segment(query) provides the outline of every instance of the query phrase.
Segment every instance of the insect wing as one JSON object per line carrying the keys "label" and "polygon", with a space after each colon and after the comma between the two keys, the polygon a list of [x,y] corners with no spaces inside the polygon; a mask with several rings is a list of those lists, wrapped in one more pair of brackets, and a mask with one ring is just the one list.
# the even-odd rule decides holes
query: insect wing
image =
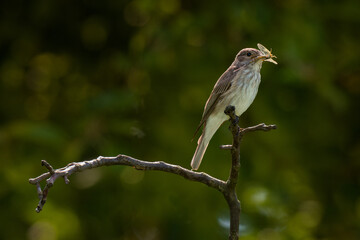
{"label": "insect wing", "polygon": [[257,45],[259,49],[262,53],[266,55],[270,55],[271,57],[271,52],[265,47],[261,44],[259,42]]}

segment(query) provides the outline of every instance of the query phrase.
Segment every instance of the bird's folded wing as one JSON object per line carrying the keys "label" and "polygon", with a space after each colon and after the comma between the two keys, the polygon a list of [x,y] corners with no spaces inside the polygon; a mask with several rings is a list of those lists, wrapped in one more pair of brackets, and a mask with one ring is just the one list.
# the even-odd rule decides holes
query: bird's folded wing
{"label": "bird's folded wing", "polygon": [[237,73],[240,69],[241,67],[230,66],[221,76],[216,83],[209,98],[206,103],[201,121],[196,130],[194,134],[193,139],[202,126],[206,121],[213,111],[217,104],[219,100],[223,97],[225,92],[230,88],[232,81]]}

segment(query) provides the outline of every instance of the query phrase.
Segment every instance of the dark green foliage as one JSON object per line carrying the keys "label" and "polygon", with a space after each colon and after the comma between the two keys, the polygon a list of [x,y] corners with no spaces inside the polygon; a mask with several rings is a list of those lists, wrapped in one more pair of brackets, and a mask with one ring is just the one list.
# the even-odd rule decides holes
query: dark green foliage
{"label": "dark green foliage", "polygon": [[[122,153],[150,161],[160,160],[189,167],[196,144],[190,140],[200,120],[205,102],[215,82],[231,63],[237,52],[244,47],[255,47],[258,42],[273,50],[279,65],[263,63],[262,81],[256,101],[240,119],[240,125],[249,126],[262,122],[278,125],[278,130],[267,133],[260,132],[247,135],[242,142],[240,179],[237,192],[242,203],[241,230],[242,239],[301,239],[354,240],[360,238],[360,180],[359,95],[360,91],[359,52],[360,1],[191,1],[168,0],[100,1],[7,1],[0,4],[0,188],[1,224],[0,239],[227,239],[228,208],[221,194],[207,187],[162,172],[141,172],[125,167],[102,168],[72,176],[70,186],[59,180],[50,191],[47,203],[40,214],[35,213],[37,198],[35,187],[27,183],[27,179],[41,174],[46,169],[40,166],[40,159],[47,159],[56,169],[71,162]],[[230,153],[218,149],[219,144],[229,144],[232,137],[225,124],[210,143],[200,170],[226,180],[230,167]]]}

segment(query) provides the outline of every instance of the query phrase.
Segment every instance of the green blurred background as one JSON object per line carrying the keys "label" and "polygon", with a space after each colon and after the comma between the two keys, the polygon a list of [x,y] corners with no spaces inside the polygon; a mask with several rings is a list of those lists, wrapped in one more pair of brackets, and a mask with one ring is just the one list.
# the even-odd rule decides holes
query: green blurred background
{"label": "green blurred background", "polygon": [[[70,185],[57,181],[42,212],[38,215],[34,210],[38,201],[35,187],[27,180],[44,172],[39,160],[46,159],[57,169],[70,162],[123,154],[150,161],[160,160],[188,167],[197,143],[190,141],[202,115],[203,107],[217,79],[229,66],[240,49],[261,43],[276,54],[279,65],[264,63],[262,71],[262,81],[256,101],[241,118],[241,126],[248,126],[260,123],[277,124],[278,130],[267,133],[256,132],[248,135],[243,139],[241,156],[242,162],[238,192],[242,203],[241,234],[243,240],[321,239],[326,240],[360,240],[360,147],[359,130],[360,74],[359,45],[360,1],[308,1],[304,0],[276,1],[194,1],[188,0],[78,1],[15,0],[1,2],[0,27],[0,239],[142,239],[227,239],[229,210],[221,194],[201,184],[188,181],[178,176],[159,172],[141,172],[122,166],[96,169],[72,176]],[[225,123],[211,142],[200,170],[222,179],[227,179],[230,165],[230,153],[218,149],[218,145],[231,143],[231,136]]]}

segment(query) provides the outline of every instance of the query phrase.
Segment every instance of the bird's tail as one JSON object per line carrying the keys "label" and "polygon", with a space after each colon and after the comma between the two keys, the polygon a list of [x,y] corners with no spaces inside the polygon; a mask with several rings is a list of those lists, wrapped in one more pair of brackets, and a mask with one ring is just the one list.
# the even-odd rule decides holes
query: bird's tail
{"label": "bird's tail", "polygon": [[200,165],[205,152],[209,143],[209,140],[206,139],[208,138],[204,138],[204,132],[203,135],[199,138],[198,143],[198,145],[195,152],[191,162],[191,166],[193,170],[197,170],[198,169]]}

